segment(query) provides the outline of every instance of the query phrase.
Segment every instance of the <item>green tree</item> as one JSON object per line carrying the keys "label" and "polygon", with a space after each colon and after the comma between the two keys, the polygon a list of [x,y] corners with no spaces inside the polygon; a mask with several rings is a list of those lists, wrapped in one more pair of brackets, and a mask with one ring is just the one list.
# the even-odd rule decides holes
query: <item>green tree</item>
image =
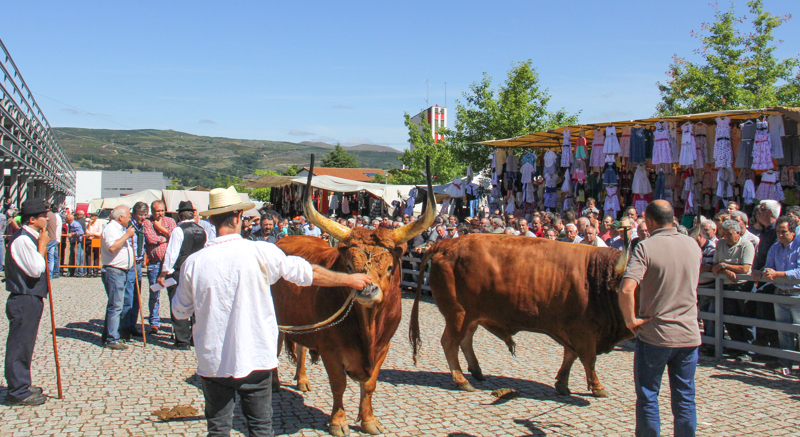
{"label": "green tree", "polygon": [[405,124],[408,129],[410,148],[397,158],[404,164],[405,169],[394,169],[390,170],[389,184],[426,184],[425,165],[427,155],[431,157],[431,172],[434,184],[441,184],[449,182],[456,176],[463,176],[465,172],[465,166],[457,161],[453,155],[447,137],[435,143],[430,126],[424,113],[421,124],[422,132],[420,132],[420,128],[411,118],[410,114],[404,113]]}
{"label": "green tree", "polygon": [[168,190],[177,190],[181,189],[181,187],[178,181],[178,178],[172,176],[170,184],[167,187]]}
{"label": "green tree", "polygon": [[699,62],[693,62],[675,55],[667,73],[668,79],[663,83],[657,82],[662,101],[656,107],[658,115],[671,115],[706,112],[733,109],[758,108],[777,105],[795,106],[800,100],[800,74],[797,70],[798,58],[778,60],[775,56],[774,30],[790,19],[789,15],[777,16],[765,11],[761,0],[752,0],[747,3],[752,17],[752,32],[745,32],[739,28],[747,23],[747,17],[736,17],[733,2],[727,11],[715,8],[715,22],[702,24],[701,31],[691,33],[701,41],[701,46],[693,52],[701,57]]}
{"label": "green tree", "polygon": [[563,108],[554,112],[549,110],[547,106],[551,98],[547,89],[540,84],[538,72],[532,66],[532,60],[514,64],[509,71],[507,79],[497,90],[492,89],[492,79],[485,72],[481,81],[471,84],[469,92],[463,93],[465,104],[457,100],[455,126],[453,130],[443,130],[444,135],[449,139],[453,155],[463,165],[471,164],[476,173],[489,167],[494,147],[474,143],[495,139],[509,138],[571,124],[577,123],[577,114],[568,114]]}
{"label": "green tree", "polygon": [[297,164],[292,164],[291,166],[287,167],[283,174],[286,176],[296,176],[297,174],[301,169]]}
{"label": "green tree", "polygon": [[347,168],[358,168],[358,163],[357,158],[352,154],[344,150],[340,143],[337,143],[332,151],[327,154],[325,158],[321,161],[321,166],[324,167]]}
{"label": "green tree", "polygon": [[[250,198],[256,200],[264,202],[269,201],[271,193],[271,188],[268,187],[264,188],[260,188],[252,189],[249,194]],[[267,170],[260,170],[258,169],[254,171],[255,176],[278,175],[280,174],[277,171]]]}

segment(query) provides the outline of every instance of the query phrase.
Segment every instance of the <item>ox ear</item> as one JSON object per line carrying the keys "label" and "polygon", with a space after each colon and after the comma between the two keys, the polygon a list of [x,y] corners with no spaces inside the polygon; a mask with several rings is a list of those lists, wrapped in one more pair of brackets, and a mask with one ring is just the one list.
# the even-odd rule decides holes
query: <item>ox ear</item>
{"label": "ox ear", "polygon": [[397,246],[393,249],[393,253],[397,258],[401,260],[401,264],[403,255],[407,252],[407,245],[408,244],[404,243],[398,246]]}

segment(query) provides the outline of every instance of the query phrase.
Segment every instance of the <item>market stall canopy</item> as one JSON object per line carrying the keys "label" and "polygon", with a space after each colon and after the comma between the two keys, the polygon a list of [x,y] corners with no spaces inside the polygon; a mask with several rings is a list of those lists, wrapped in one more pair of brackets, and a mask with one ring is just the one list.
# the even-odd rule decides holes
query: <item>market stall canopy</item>
{"label": "market stall canopy", "polygon": [[587,145],[591,145],[593,137],[593,129],[615,126],[617,128],[632,127],[638,124],[644,126],[652,126],[657,121],[678,122],[692,121],[697,122],[702,121],[708,124],[715,123],[714,118],[722,116],[729,117],[735,120],[745,120],[764,115],[778,113],[784,116],[800,122],[800,108],[775,106],[761,109],[732,110],[662,117],[610,122],[570,125],[544,131],[532,133],[513,138],[486,141],[475,143],[501,148],[538,148],[553,149],[561,147],[563,142],[563,132],[569,128],[572,143],[583,133],[587,140]]}
{"label": "market stall canopy", "polygon": [[266,188],[279,187],[292,184],[296,177],[290,176],[269,175],[265,175],[258,179],[253,181],[247,182],[245,185],[246,188],[250,188],[254,189],[259,188]]}
{"label": "market stall canopy", "polygon": [[147,203],[149,205],[153,201],[162,199],[161,191],[157,190],[143,190],[143,191],[120,197],[108,198],[102,198],[94,199],[90,202],[89,209],[90,212],[96,212],[102,209],[112,209],[120,205],[124,205],[132,208],[134,204],[140,201]]}
{"label": "market stall canopy", "polygon": [[[176,212],[181,201],[191,201],[193,206],[199,211],[206,211],[208,208],[210,192],[206,191],[172,190],[161,190],[166,207],[168,213]],[[255,208],[244,212],[244,216],[259,216],[258,212]],[[243,202],[251,202],[247,193],[238,193]]]}

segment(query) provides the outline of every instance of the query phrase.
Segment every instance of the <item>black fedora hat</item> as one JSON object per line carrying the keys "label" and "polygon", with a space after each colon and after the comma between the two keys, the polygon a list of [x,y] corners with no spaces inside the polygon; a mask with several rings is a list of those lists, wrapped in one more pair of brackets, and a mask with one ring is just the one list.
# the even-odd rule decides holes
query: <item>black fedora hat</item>
{"label": "black fedora hat", "polygon": [[179,212],[190,211],[194,211],[194,207],[191,201],[181,201],[179,204],[177,211]]}
{"label": "black fedora hat", "polygon": [[23,216],[32,216],[48,212],[47,206],[43,200],[39,199],[29,199],[22,202],[20,214]]}

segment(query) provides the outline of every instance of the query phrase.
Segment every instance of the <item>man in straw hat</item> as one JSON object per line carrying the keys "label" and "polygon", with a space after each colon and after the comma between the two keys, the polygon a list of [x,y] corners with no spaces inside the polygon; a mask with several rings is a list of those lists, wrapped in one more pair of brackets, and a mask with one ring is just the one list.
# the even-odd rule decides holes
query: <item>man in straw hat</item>
{"label": "man in straw hat", "polygon": [[[180,271],[183,264],[190,255],[202,249],[207,240],[207,232],[196,222],[196,211],[191,201],[180,201],[178,209],[178,217],[180,221],[171,234],[164,258],[162,269],[157,281],[160,285],[164,286],[164,280],[168,275],[180,283]],[[181,320],[175,317],[174,312],[171,318],[174,337],[174,348],[180,350],[189,350],[192,339],[192,319]],[[177,284],[168,288],[168,296],[171,303],[177,289]]]}
{"label": "man in straw hat", "polygon": [[343,286],[360,290],[372,282],[368,275],[337,273],[309,263],[300,257],[288,256],[275,245],[246,240],[241,237],[242,213],[254,207],[252,203],[242,202],[234,187],[213,189],[210,193],[209,210],[200,214],[208,216],[217,229],[217,237],[207,242],[204,249],[188,257],[183,265],[177,292],[172,299],[173,316],[182,320],[195,316],[194,338],[198,364],[197,372],[202,378],[202,387],[206,403],[205,410],[209,435],[230,435],[235,393],[239,393],[250,436],[272,436],[271,371],[277,367],[278,329],[270,287],[281,278],[301,286],[317,285],[326,287]]}
{"label": "man in straw hat", "polygon": [[47,228],[47,208],[41,199],[30,199],[23,202],[21,207],[22,225],[9,239],[8,251],[9,256],[6,262],[6,290],[10,293],[6,306],[6,312],[9,322],[9,329],[5,354],[5,376],[8,388],[6,399],[7,405],[18,405],[33,406],[44,404],[48,398],[42,394],[42,389],[31,385],[31,363],[40,320],[43,309],[43,300],[48,294],[47,281],[46,250],[49,239]]}

